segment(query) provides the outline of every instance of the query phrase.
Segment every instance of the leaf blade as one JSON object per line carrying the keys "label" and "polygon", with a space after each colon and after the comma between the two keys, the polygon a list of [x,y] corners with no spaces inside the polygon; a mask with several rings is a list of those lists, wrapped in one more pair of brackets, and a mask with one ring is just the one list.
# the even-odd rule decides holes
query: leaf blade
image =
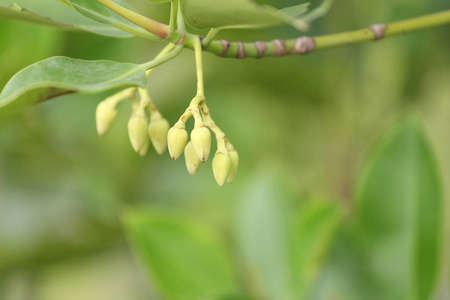
{"label": "leaf blade", "polygon": [[66,30],[74,30],[85,31],[97,34],[114,37],[130,37],[133,35],[126,32],[108,25],[97,23],[86,18],[77,13],[76,11],[65,5],[51,0],[40,0],[39,3],[37,1],[25,0],[0,0],[0,18],[23,21],[32,23],[60,28]]}
{"label": "leaf blade", "polygon": [[296,294],[301,298],[305,296],[311,289],[319,274],[324,265],[326,256],[330,253],[333,241],[338,231],[339,225],[342,221],[343,213],[339,206],[335,203],[322,201],[314,201],[305,205],[301,209],[299,213],[294,220],[292,232],[292,239],[293,243],[291,251],[291,263],[293,275],[294,286],[296,286]]}
{"label": "leaf blade", "polygon": [[360,233],[367,249],[370,266],[373,273],[383,287],[383,299],[398,299],[398,297],[412,299],[427,299],[431,293],[436,280],[437,265],[440,258],[439,248],[442,228],[442,214],[443,202],[439,177],[432,152],[429,145],[416,121],[408,119],[401,123],[384,138],[374,154],[371,163],[368,167],[357,196],[357,219],[360,226]]}
{"label": "leaf blade", "polygon": [[126,232],[136,251],[144,263],[146,268],[162,294],[168,298],[177,300],[210,298],[217,299],[223,296],[236,294],[237,287],[231,267],[231,263],[219,235],[209,227],[186,217],[162,212],[146,212],[128,211],[123,218],[123,222]]}
{"label": "leaf blade", "polygon": [[306,11],[308,5],[292,7],[284,11],[280,11],[268,5],[260,5],[251,0],[229,0],[225,1],[219,0],[184,0],[182,3],[182,10],[188,24],[192,27],[198,29],[221,28],[221,29],[240,28],[257,28],[277,26],[284,24],[288,24],[293,26],[300,30],[304,30],[303,22],[291,16],[290,12],[294,11],[301,15],[303,10]]}
{"label": "leaf blade", "polygon": [[38,103],[64,94],[77,92],[82,93],[95,93],[121,87],[139,86],[144,87],[146,83],[145,66],[126,63],[121,63],[110,61],[88,61],[63,57],[52,57],[36,63],[25,68],[12,77],[0,94],[0,116],[5,116]]}

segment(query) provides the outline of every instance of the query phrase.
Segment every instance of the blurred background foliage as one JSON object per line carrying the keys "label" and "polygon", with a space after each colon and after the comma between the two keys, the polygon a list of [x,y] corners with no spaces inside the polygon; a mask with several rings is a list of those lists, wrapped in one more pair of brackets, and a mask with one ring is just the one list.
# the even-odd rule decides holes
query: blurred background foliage
{"label": "blurred background foliage", "polygon": [[[222,59],[209,54],[204,55],[206,95],[215,120],[225,132],[240,154],[240,167],[235,183],[220,189],[215,183],[209,161],[193,178],[188,174],[182,161],[172,162],[167,153],[162,157],[151,151],[145,159],[134,153],[128,141],[126,125],[131,109],[127,104],[121,104],[119,117],[111,132],[104,138],[97,137],[94,118],[96,105],[110,94],[94,95],[71,95],[44,103],[20,114],[0,120],[0,300],[160,299],[154,285],[149,285],[141,267],[133,260],[118,218],[125,207],[150,207],[149,211],[183,215],[217,230],[230,248],[239,242],[244,256],[247,242],[254,246],[266,240],[251,232],[265,231],[270,236],[286,232],[277,227],[280,216],[262,216],[275,210],[269,207],[282,201],[285,210],[302,212],[303,207],[324,201],[342,214],[343,222],[333,231],[338,235],[332,242],[321,244],[330,254],[308,260],[315,284],[307,294],[314,299],[362,299],[357,288],[380,291],[361,275],[372,263],[357,256],[348,227],[354,226],[356,190],[374,143],[385,131],[405,115],[413,113],[422,124],[433,153],[447,203],[450,178],[450,38],[450,28],[446,27],[411,34],[368,44],[316,52],[310,55],[258,60]],[[161,43],[145,41],[139,38],[115,39],[9,21],[0,20],[0,87],[4,86],[11,76],[27,65],[51,56],[61,55],[86,59],[105,59],[138,63],[150,60],[162,47]],[[364,1],[342,0],[336,2],[328,15],[314,24],[310,34],[317,35],[362,28],[374,23],[388,22],[448,9],[450,4],[445,0],[416,0]],[[156,70],[149,80],[150,93],[160,110],[171,123],[177,119],[194,95],[196,82],[192,51],[185,51],[181,56]],[[295,30],[284,27],[267,30],[222,32],[218,38],[248,41],[287,38],[299,35]],[[447,259],[441,259],[437,268],[439,275],[433,299],[450,299]],[[132,0],[136,9],[161,21],[167,20],[169,5],[153,5],[140,0]],[[249,255],[277,274],[285,274],[275,246],[272,252]],[[295,0],[260,1],[281,7],[297,4]],[[275,284],[270,291],[287,290],[279,285],[275,278],[262,278],[262,282]],[[370,208],[383,214],[389,199],[384,199]],[[232,269],[242,277],[247,273],[236,271],[240,264],[235,261]],[[313,233],[315,221],[303,229]],[[268,243],[282,245],[278,236]],[[244,215],[253,204],[251,217]],[[376,231],[372,240],[366,244],[377,243]],[[408,173],[399,172],[392,181]],[[390,265],[394,271],[404,267]]]}

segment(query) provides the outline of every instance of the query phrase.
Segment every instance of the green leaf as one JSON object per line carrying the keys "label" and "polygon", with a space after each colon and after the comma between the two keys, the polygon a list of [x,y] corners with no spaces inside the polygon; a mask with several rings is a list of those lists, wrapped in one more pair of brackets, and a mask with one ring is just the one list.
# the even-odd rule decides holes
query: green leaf
{"label": "green leaf", "polygon": [[379,300],[384,298],[379,296],[379,287],[376,286],[368,273],[366,260],[363,251],[358,247],[359,241],[355,233],[354,227],[343,224],[339,229],[334,240],[333,245],[319,278],[315,284],[314,291],[309,293],[307,299],[312,300],[337,299],[354,300]]}
{"label": "green leaf", "polygon": [[440,258],[440,251],[443,227],[442,225],[444,208],[440,180],[432,150],[417,121],[410,119],[406,119],[384,137],[374,153],[361,183],[357,198],[357,219],[361,237],[367,252],[367,261],[375,278],[380,286],[380,299],[390,300],[399,299],[429,299],[435,285]]}
{"label": "green leaf", "polygon": [[56,97],[70,93],[96,93],[116,88],[122,87],[139,86],[144,87],[147,79],[145,74],[146,68],[144,65],[140,65],[107,61],[89,61],[69,58],[67,57],[53,57],[36,63],[25,68],[12,77],[5,87],[0,95],[0,116],[4,116],[26,108],[34,104]]}
{"label": "green leaf", "polygon": [[311,23],[316,20],[324,16],[328,13],[331,8],[333,1],[334,0],[324,0],[322,4],[307,14],[303,17],[299,18],[302,20],[306,22],[307,23]]}
{"label": "green leaf", "polygon": [[268,173],[262,172],[256,177],[242,197],[238,212],[237,229],[238,245],[246,268],[245,272],[257,290],[257,295],[264,299],[280,299],[287,300],[292,299],[291,277],[289,263],[289,212],[287,206],[285,193],[280,184],[282,180]]}
{"label": "green leaf", "polygon": [[202,224],[183,216],[155,211],[149,212],[128,211],[124,218],[124,225],[130,240],[139,256],[142,260],[154,283],[160,291],[167,299],[180,300],[215,299],[228,295],[236,295],[238,289],[233,274],[232,265],[227,252],[224,247],[224,243],[217,232],[213,231],[207,224]]}
{"label": "green leaf", "polygon": [[132,35],[126,32],[111,26],[94,22],[82,16],[72,9],[54,0],[0,0],[0,18],[24,21],[42,25],[52,26],[67,30],[76,30],[85,31],[107,36],[118,37],[131,37]]}
{"label": "green leaf", "polygon": [[187,23],[192,27],[198,29],[219,28],[223,29],[228,28],[254,28],[276,26],[284,23],[289,24],[301,30],[305,28],[305,22],[292,17],[292,11],[299,15],[303,14],[307,10],[307,5],[299,6],[282,11],[278,11],[274,8],[266,5],[260,5],[250,0],[182,0],[182,9]]}
{"label": "green leaf", "polygon": [[292,258],[291,267],[293,275],[294,284],[296,286],[296,295],[300,298],[306,295],[310,290],[317,279],[324,264],[324,261],[331,249],[336,234],[343,216],[342,211],[338,205],[334,203],[319,201],[321,202],[312,202],[301,208],[300,212],[294,221],[292,232]]}

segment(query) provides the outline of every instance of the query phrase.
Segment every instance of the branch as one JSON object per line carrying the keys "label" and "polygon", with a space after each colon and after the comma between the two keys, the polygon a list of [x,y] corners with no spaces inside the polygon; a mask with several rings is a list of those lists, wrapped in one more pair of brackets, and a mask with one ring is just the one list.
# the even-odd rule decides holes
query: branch
{"label": "branch", "polygon": [[[257,41],[252,43],[232,42],[224,40],[217,41],[210,41],[209,37],[203,45],[203,51],[210,52],[221,57],[234,58],[251,58],[274,57],[299,54],[307,54],[315,50],[324,49],[379,40],[383,38],[450,24],[450,9],[446,11],[388,24],[376,24],[364,29],[334,34],[315,37],[302,36],[295,39],[283,40],[277,39],[272,41],[266,42]],[[138,14],[120,6],[110,0],[96,0],[105,6],[137,25],[163,39],[175,44],[183,44],[186,48],[195,49],[195,41],[202,38],[196,34],[185,33],[181,27],[178,30],[170,31],[168,26]]]}
{"label": "branch", "polygon": [[[217,41],[213,41],[203,50],[222,57],[235,58],[255,58],[284,56],[298,54],[306,54],[318,49],[325,49],[366,42],[377,41],[383,38],[450,24],[450,10],[388,24],[379,24],[373,25],[367,28],[354,31],[314,37],[303,36],[295,39],[285,40],[275,40],[268,42],[256,42],[252,43],[232,42],[223,40]],[[188,44],[187,47],[193,49],[192,45]]]}

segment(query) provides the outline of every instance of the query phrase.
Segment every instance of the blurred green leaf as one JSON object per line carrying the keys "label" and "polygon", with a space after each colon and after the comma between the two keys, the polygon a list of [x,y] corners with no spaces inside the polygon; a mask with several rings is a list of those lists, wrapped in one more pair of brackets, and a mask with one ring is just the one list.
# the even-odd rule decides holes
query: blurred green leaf
{"label": "blurred green leaf", "polygon": [[285,181],[272,174],[263,174],[256,178],[242,198],[238,213],[238,241],[242,255],[245,271],[249,278],[250,285],[254,288],[254,296],[272,300],[283,299],[304,299],[318,276],[331,247],[335,235],[342,218],[342,211],[337,204],[324,201],[313,201],[301,206],[299,211],[288,208],[289,192],[283,188]]}
{"label": "blurred green leaf", "polygon": [[245,273],[249,278],[250,284],[254,287],[256,295],[265,299],[294,299],[292,292],[288,253],[289,253],[289,212],[285,202],[286,198],[281,186],[275,177],[265,174],[256,178],[243,196],[238,211],[238,225],[237,229],[238,241],[244,263]]}
{"label": "blurred green leaf", "polygon": [[228,295],[237,294],[237,284],[234,279],[232,264],[224,247],[224,243],[216,232],[206,225],[187,218],[172,214],[153,212],[138,212],[128,211],[124,218],[124,225],[131,242],[139,256],[143,261],[155,284],[163,295],[168,299],[181,300],[216,299]]}
{"label": "blurred green leaf", "polygon": [[312,202],[304,206],[294,221],[292,233],[292,259],[291,266],[293,274],[293,284],[296,288],[297,299],[301,298],[307,294],[315,281],[317,280],[319,273],[330,250],[333,241],[342,218],[342,212],[340,208],[337,204],[328,202]]}
{"label": "blurred green leaf", "polygon": [[439,262],[443,216],[443,202],[439,177],[432,150],[416,120],[406,119],[385,136],[372,156],[366,173],[362,180],[357,198],[357,219],[362,240],[367,251],[367,259],[374,277],[378,279],[381,289],[381,299],[428,299],[435,285]]}
{"label": "blurred green leaf", "polygon": [[307,11],[308,4],[293,7],[279,11],[272,7],[265,5],[260,5],[250,0],[229,0],[225,1],[219,0],[182,0],[182,9],[187,23],[192,27],[198,29],[204,29],[220,27],[221,29],[230,28],[253,28],[277,26],[283,24],[289,24],[300,30],[304,30],[306,25],[303,21],[296,19],[291,15],[301,15]]}
{"label": "blurred green leaf", "polygon": [[6,85],[0,95],[0,116],[7,115],[35,104],[52,98],[71,93],[79,92],[82,93],[96,93],[116,88],[122,87],[139,86],[144,87],[147,79],[145,75],[146,68],[142,65],[99,60],[100,61],[89,61],[69,58],[67,57],[52,57],[36,63],[25,68],[12,77]]}
{"label": "blurred green leaf", "polygon": [[41,0],[37,1],[33,0],[0,0],[0,18],[19,20],[43,25],[52,26],[68,30],[81,30],[108,36],[121,37],[131,37],[132,35],[126,32],[105,24],[101,24],[90,20],[77,13],[72,9],[54,0]]}
{"label": "blurred green leaf", "polygon": [[337,230],[335,239],[331,250],[329,256],[326,260],[325,265],[318,279],[315,283],[313,292],[308,293],[307,300],[334,300],[338,299],[353,300],[379,300],[385,298],[379,297],[379,288],[376,286],[368,273],[366,260],[358,244],[358,240],[353,227],[344,225]]}

